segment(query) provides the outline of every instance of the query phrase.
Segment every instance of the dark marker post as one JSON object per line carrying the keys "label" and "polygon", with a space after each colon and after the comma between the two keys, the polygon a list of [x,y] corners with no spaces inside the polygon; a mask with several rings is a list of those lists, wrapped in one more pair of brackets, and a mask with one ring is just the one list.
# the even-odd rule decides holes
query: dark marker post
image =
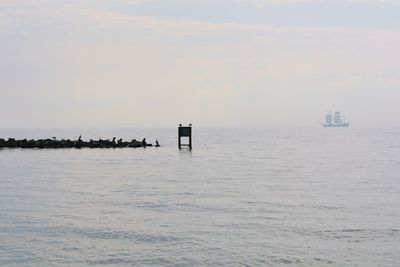
{"label": "dark marker post", "polygon": [[[188,146],[190,150],[191,148],[192,150],[192,124],[189,124],[189,126],[182,126],[182,124],[179,124],[178,133],[178,146],[180,150],[182,146]],[[183,137],[188,137],[189,139],[189,143],[187,144],[182,144],[181,139]]]}

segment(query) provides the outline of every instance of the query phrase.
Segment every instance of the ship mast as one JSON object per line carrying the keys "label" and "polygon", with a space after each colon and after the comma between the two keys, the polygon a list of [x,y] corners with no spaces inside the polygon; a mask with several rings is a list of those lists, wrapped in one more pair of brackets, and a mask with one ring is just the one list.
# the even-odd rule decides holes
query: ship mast
{"label": "ship mast", "polygon": [[342,123],[341,116],[341,115],[339,111],[335,111],[334,118],[334,124],[338,125]]}
{"label": "ship mast", "polygon": [[332,116],[330,112],[327,112],[325,119],[325,123],[328,125],[332,124]]}

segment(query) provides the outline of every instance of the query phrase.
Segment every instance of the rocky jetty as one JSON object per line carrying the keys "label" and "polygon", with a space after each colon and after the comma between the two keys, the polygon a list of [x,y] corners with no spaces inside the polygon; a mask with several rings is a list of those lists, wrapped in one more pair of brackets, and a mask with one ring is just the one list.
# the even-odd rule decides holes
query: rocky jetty
{"label": "rocky jetty", "polygon": [[130,141],[123,141],[123,138],[116,140],[115,136],[112,140],[105,139],[107,140],[99,139],[97,140],[83,141],[80,136],[77,140],[73,140],[67,139],[57,140],[55,137],[51,139],[40,139],[36,140],[32,139],[28,140],[28,139],[17,140],[13,138],[9,138],[8,140],[0,139],[0,148],[16,148],[31,149],[35,148],[42,149],[55,149],[78,148],[76,149],[85,148],[136,148],[143,147],[152,146],[152,144],[146,142],[145,137],[141,142],[134,139]]}

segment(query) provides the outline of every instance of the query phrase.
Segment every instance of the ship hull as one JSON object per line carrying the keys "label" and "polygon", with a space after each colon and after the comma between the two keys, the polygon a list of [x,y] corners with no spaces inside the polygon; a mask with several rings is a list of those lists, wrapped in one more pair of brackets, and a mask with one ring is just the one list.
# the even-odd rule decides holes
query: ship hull
{"label": "ship hull", "polygon": [[340,128],[347,127],[351,124],[349,123],[344,123],[340,124],[322,124],[323,127],[332,128]]}

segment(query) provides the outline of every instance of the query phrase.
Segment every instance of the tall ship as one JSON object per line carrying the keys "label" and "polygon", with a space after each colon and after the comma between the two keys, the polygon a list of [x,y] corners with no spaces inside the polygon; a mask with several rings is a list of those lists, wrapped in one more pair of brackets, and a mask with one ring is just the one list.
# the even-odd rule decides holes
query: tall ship
{"label": "tall ship", "polygon": [[325,123],[321,123],[322,126],[325,127],[347,127],[351,124],[346,122],[345,121],[344,116],[341,115],[341,112],[337,111],[335,111],[332,116],[332,112],[328,112],[325,117]]}

